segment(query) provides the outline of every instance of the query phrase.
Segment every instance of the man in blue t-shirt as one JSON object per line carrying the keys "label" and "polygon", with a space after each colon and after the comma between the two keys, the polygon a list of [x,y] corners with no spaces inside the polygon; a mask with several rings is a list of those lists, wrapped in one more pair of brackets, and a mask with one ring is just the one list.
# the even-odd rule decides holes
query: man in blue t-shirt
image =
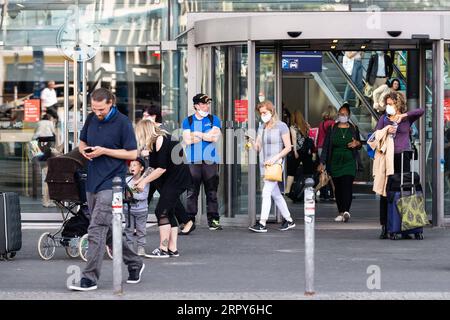
{"label": "man in blue t-shirt", "polygon": [[194,222],[198,209],[198,197],[201,184],[203,183],[205,189],[207,204],[207,214],[209,230],[222,230],[219,219],[217,193],[219,181],[218,169],[219,157],[216,147],[216,143],[219,139],[221,135],[221,124],[218,117],[210,114],[210,104],[212,99],[205,94],[199,93],[193,97],[193,101],[195,113],[184,120],[182,125],[183,129],[183,140],[186,145],[186,157],[189,164],[190,170],[193,180],[193,186],[188,190],[187,197],[187,212]]}
{"label": "man in blue t-shirt", "polygon": [[[88,249],[87,262],[79,285],[70,286],[69,289],[80,291],[88,291],[97,289],[97,284],[100,274],[103,257],[105,251],[106,239],[108,231],[111,227],[112,219],[112,202],[113,198],[112,181],[114,177],[120,176],[125,184],[125,175],[127,171],[126,160],[135,160],[137,156],[137,144],[134,131],[130,120],[124,115],[120,113],[114,105],[115,97],[108,89],[100,88],[91,93],[91,102],[92,112],[87,118],[81,132],[79,148],[81,154],[88,160],[88,171],[86,188],[88,205],[91,216],[88,232]],[[128,246],[127,241],[123,241],[123,260],[128,267],[129,275],[127,283],[139,283],[145,266],[140,257]]]}

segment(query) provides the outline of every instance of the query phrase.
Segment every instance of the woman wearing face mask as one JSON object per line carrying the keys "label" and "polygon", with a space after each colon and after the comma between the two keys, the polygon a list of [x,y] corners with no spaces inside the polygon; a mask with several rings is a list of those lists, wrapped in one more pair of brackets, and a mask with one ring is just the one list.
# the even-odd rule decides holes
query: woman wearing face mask
{"label": "woman wearing face mask", "polygon": [[395,78],[390,81],[374,90],[373,93],[372,97],[374,102],[373,107],[376,111],[380,112],[384,112],[386,108],[384,101],[384,97],[393,91],[400,91],[401,87],[400,82],[401,81]]}
{"label": "woman wearing face mask", "polygon": [[338,215],[335,219],[336,222],[347,222],[350,218],[350,209],[353,195],[352,190],[353,183],[356,173],[359,154],[358,150],[361,148],[360,136],[358,128],[349,122],[350,112],[349,104],[345,104],[339,109],[338,116],[338,122],[328,130],[323,147],[320,159],[321,163],[318,170],[323,170],[325,165],[327,170],[331,174],[335,188],[335,197],[338,210]]}
{"label": "woman wearing face mask", "polygon": [[[259,127],[256,142],[253,142],[252,145],[256,151],[260,151],[260,165],[261,175],[264,176],[264,165],[270,165],[283,162],[283,158],[290,152],[292,148],[289,129],[285,123],[279,120],[275,108],[271,102],[266,100],[266,101],[259,103],[256,109],[259,113],[264,124]],[[295,223],[291,216],[285,200],[280,191],[279,183],[275,181],[264,180],[264,185],[262,193],[262,204],[260,220],[254,226],[248,227],[251,231],[260,233],[267,232],[266,224],[271,208],[271,197],[285,220],[280,229],[282,232],[295,227]]]}
{"label": "woman wearing face mask", "polygon": [[[418,109],[407,112],[407,108],[404,95],[400,92],[392,92],[384,97],[384,102],[386,106],[386,114],[380,118],[376,127],[375,130],[380,130],[390,125],[388,132],[394,137],[394,173],[401,173],[401,156],[402,152],[411,150],[410,139],[410,132],[412,124],[424,114],[424,109]],[[382,231],[380,235],[380,239],[387,239],[388,237],[386,225],[387,225],[387,198],[380,195],[380,223],[382,227]],[[405,172],[410,172],[410,154],[405,152],[403,167]]]}

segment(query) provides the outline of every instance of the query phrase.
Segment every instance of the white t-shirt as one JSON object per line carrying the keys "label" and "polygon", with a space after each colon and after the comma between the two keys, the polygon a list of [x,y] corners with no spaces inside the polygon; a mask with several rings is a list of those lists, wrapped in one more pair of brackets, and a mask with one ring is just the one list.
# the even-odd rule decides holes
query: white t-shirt
{"label": "white t-shirt", "polygon": [[42,90],[41,94],[42,106],[45,107],[49,107],[57,103],[57,98],[56,91],[53,89],[46,88]]}

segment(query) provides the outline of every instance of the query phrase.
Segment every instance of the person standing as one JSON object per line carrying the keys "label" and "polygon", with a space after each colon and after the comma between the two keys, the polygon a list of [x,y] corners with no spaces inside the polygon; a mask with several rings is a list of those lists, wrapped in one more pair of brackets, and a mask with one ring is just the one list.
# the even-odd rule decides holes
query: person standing
{"label": "person standing", "polygon": [[[282,164],[284,159],[292,148],[289,129],[285,123],[279,120],[275,107],[271,102],[267,100],[258,104],[256,108],[260,115],[263,122],[259,127],[256,141],[251,142],[253,148],[260,153],[259,155],[261,176],[264,177],[265,166],[280,163]],[[259,233],[263,233],[267,232],[266,222],[267,222],[271,208],[271,199],[272,197],[284,220],[280,230],[285,231],[295,227],[295,223],[291,216],[286,202],[280,191],[279,181],[271,181],[264,179],[264,184],[262,194],[262,202],[260,220],[254,225],[249,227],[249,230]]]}
{"label": "person standing", "polygon": [[[88,205],[91,215],[90,224],[88,230],[88,247],[87,262],[79,285],[70,286],[69,289],[79,291],[88,291],[97,289],[97,283],[99,279],[105,249],[107,233],[112,224],[112,202],[113,198],[112,181],[115,176],[121,177],[125,188],[125,176],[127,171],[126,160],[135,160],[137,156],[137,144],[132,124],[126,116],[120,113],[114,105],[115,97],[110,91],[104,88],[100,88],[93,91],[91,95],[91,103],[93,114],[89,116],[81,131],[79,149],[82,156],[89,160],[86,188]],[[126,239],[122,239],[123,259],[128,268],[129,275],[127,283],[140,283],[142,273],[145,267],[142,260],[128,244]]]}
{"label": "person standing", "polygon": [[[362,92],[363,88],[363,71],[362,60],[364,56],[364,51],[348,51],[344,53],[348,60],[349,59],[353,61],[353,65],[351,73],[350,72],[351,79],[358,89]],[[349,99],[354,97],[355,95],[353,91],[349,85],[347,85],[344,95],[344,100],[349,102]]]}
{"label": "person standing", "polygon": [[[411,150],[410,135],[412,124],[424,114],[424,109],[416,109],[411,111],[407,111],[407,107],[404,95],[400,92],[394,91],[384,97],[384,103],[386,107],[386,114],[381,116],[374,131],[380,130],[389,125],[388,133],[394,135],[394,174],[398,174],[401,173],[401,158],[402,152]],[[387,197],[380,195],[380,222],[382,229],[379,239],[388,239],[387,224],[387,218],[388,204]],[[403,162],[403,168],[404,172],[410,172],[410,167],[411,155],[405,152]],[[409,235],[403,236],[409,238]]]}
{"label": "person standing", "polygon": [[391,58],[388,54],[387,56],[384,51],[377,51],[377,53],[371,56],[368,66],[366,76],[366,81],[371,87],[372,85],[373,90],[377,89],[380,85],[386,84],[387,80],[392,76],[393,70],[393,63]]}
{"label": "person standing", "polygon": [[354,180],[356,173],[359,154],[358,150],[361,148],[360,136],[358,127],[349,122],[350,109],[347,103],[338,110],[338,122],[328,130],[323,147],[320,159],[319,171],[323,171],[325,165],[327,171],[331,174],[335,188],[335,196],[339,214],[335,219],[336,222],[347,222],[350,218],[350,211],[353,194],[352,189]]}
{"label": "person standing", "polygon": [[210,230],[221,230],[220,219],[218,211],[218,202],[217,193],[219,181],[218,165],[219,161],[219,156],[215,144],[219,139],[221,135],[221,126],[220,119],[216,116],[210,114],[210,104],[212,99],[205,94],[199,93],[193,97],[193,102],[195,113],[185,119],[182,124],[183,132],[183,141],[186,146],[186,153],[190,171],[193,179],[193,184],[189,189],[187,195],[187,213],[194,222],[198,209],[198,198],[201,184],[203,184],[205,189],[207,206],[207,219]]}
{"label": "person standing", "polygon": [[47,109],[56,105],[58,101],[57,100],[57,95],[55,89],[55,81],[52,80],[47,83],[47,87],[43,89],[40,96],[42,109],[41,111],[42,113],[46,113]]}
{"label": "person standing", "polygon": [[126,226],[124,230],[125,235],[130,247],[134,248],[137,244],[137,254],[140,256],[145,256],[146,232],[146,227],[148,212],[148,203],[147,201],[149,189],[149,185],[147,184],[142,193],[136,190],[136,186],[143,174],[146,168],[144,160],[139,156],[137,159],[130,162],[129,171],[132,177],[127,177],[126,182],[128,186],[127,190],[129,199],[129,203],[124,207],[125,213],[129,217],[126,217]]}
{"label": "person standing", "polygon": [[180,197],[188,188],[192,184],[189,168],[185,161],[182,149],[177,155],[174,150],[180,142],[173,141],[168,133],[162,130],[152,120],[141,120],[136,126],[136,132],[139,148],[145,146],[149,151],[149,159],[150,167],[154,169],[149,175],[141,180],[136,186],[137,191],[142,192],[148,183],[155,183],[160,196],[155,212],[158,222],[160,237],[160,242],[158,248],[154,249],[151,254],[145,256],[149,258],[161,258],[178,257],[179,253],[177,249],[178,223],[176,216],[176,211],[185,214],[185,208],[181,202]]}
{"label": "person standing", "polygon": [[384,97],[393,91],[400,91],[401,86],[400,83],[399,79],[395,78],[391,80],[380,86],[375,90],[374,89],[372,98],[373,102],[373,107],[377,112],[381,112],[384,113],[385,109]]}

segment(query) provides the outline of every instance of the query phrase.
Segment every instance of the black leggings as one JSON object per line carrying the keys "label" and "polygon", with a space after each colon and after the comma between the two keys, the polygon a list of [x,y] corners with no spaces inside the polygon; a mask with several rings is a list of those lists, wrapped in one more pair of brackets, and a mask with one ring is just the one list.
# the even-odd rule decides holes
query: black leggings
{"label": "black leggings", "polygon": [[339,213],[349,212],[351,206],[353,195],[352,191],[354,176],[348,175],[337,177],[332,177],[335,188],[335,198]]}
{"label": "black leggings", "polygon": [[[381,196],[380,197],[380,224],[383,225],[387,225],[388,204],[387,197]],[[396,153],[398,154],[394,154],[394,173],[401,173],[401,153]],[[405,153],[404,156],[403,172],[406,173],[410,171],[411,169],[410,164],[411,156],[409,153]]]}
{"label": "black leggings", "polygon": [[158,190],[160,197],[157,205],[155,209],[155,214],[158,222],[158,226],[170,224],[172,228],[178,226],[177,218],[184,217],[187,219],[182,218],[180,222],[185,223],[189,220],[185,208],[181,202],[180,198],[181,194],[185,192],[186,188],[180,188],[173,184],[168,181]]}

